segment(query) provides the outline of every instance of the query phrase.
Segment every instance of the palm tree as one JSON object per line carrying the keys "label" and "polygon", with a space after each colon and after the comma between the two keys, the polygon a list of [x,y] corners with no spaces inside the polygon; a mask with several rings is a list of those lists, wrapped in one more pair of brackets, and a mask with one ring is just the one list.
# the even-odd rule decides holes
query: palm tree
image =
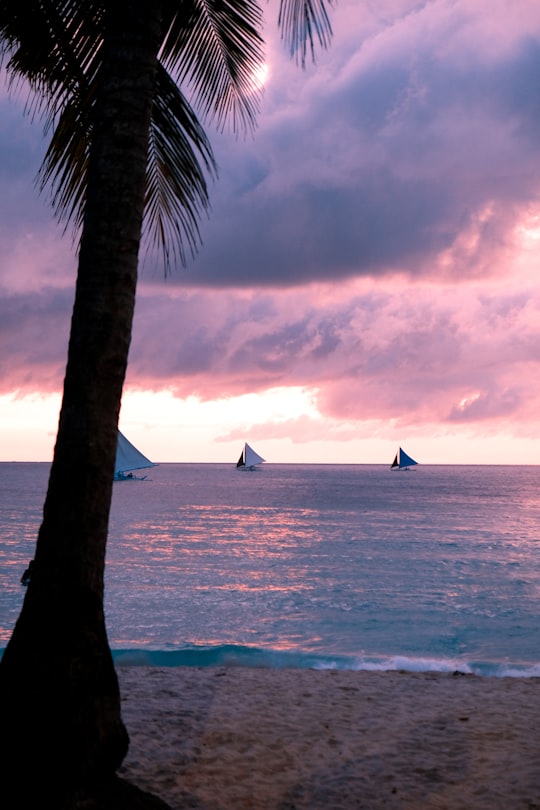
{"label": "palm tree", "polygon": [[[257,0],[100,0],[1,0],[0,5],[0,39],[12,76],[28,80],[53,135],[41,173],[42,186],[51,185],[54,210],[80,233],[77,280],[59,425],[31,579],[18,620],[0,664],[0,713],[5,751],[2,755],[9,786],[25,785],[18,807],[54,799],[55,807],[73,807],[93,796],[91,807],[107,807],[115,790],[114,808],[122,807],[115,773],[128,751],[129,739],[121,717],[119,688],[106,633],[103,596],[105,558],[119,412],[128,358],[136,293],[139,248],[144,225],[151,241],[162,247],[166,266],[196,250],[199,237],[197,222],[208,203],[205,175],[216,172],[211,147],[180,86],[187,85],[205,117],[223,127],[228,119],[237,128],[252,127],[258,107],[253,77],[262,61],[261,14]],[[293,52],[304,64],[308,45],[327,44],[330,28],[324,0],[280,0],[279,25]],[[126,804],[138,806],[131,792]]]}

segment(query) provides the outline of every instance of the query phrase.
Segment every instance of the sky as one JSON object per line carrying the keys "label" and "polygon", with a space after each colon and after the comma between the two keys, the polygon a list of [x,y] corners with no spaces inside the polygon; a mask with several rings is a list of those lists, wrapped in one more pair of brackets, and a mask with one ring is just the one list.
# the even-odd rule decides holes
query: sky
{"label": "sky", "polygon": [[[422,464],[540,464],[540,2],[530,0],[340,0],[331,12],[333,43],[302,70],[286,52],[277,28],[277,1],[263,3],[268,71],[256,131],[244,137],[206,127],[219,165],[219,177],[210,183],[211,210],[201,223],[202,244],[195,259],[166,277],[152,261],[141,262],[132,344],[119,427],[153,462],[235,462],[246,440],[269,462],[390,464],[399,445]],[[24,114],[24,97],[13,99],[0,83],[0,429],[0,461],[47,461],[53,457],[77,267],[75,245],[54,218],[46,197],[36,191],[35,178],[47,144],[41,122]]]}

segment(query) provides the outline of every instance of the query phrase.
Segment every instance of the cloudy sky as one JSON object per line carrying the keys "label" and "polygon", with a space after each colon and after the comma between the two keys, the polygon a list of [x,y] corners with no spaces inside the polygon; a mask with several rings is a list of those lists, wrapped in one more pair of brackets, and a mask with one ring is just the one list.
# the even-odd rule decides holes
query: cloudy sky
{"label": "cloudy sky", "polygon": [[[332,15],[333,45],[302,72],[284,50],[277,31],[277,2],[265,3],[268,74],[256,133],[245,138],[209,131],[220,171],[210,190],[212,211],[201,227],[203,243],[196,259],[167,278],[150,262],[141,267],[133,340],[120,422],[121,430],[155,461],[234,461],[246,439],[270,462],[390,463],[399,444],[422,463],[539,463],[540,450],[540,2],[532,0],[340,0]],[[75,251],[33,183],[46,145],[40,123],[23,116],[23,99],[11,101],[2,83],[0,101],[0,460],[50,460],[58,415],[76,273]]]}

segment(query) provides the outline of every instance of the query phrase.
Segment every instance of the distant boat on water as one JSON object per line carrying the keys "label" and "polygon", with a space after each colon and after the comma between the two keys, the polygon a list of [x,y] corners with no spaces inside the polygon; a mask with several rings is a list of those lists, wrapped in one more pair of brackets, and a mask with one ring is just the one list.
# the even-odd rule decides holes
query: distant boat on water
{"label": "distant boat on water", "polygon": [[413,466],[417,465],[419,463],[410,456],[400,447],[399,448],[391,465],[390,469],[395,470],[406,470]]}
{"label": "distant boat on water", "polygon": [[141,452],[118,430],[118,436],[114,475],[114,481],[137,480],[143,480],[148,476],[135,476],[132,471],[157,466],[151,461]]}
{"label": "distant boat on water", "polygon": [[265,459],[263,458],[251,448],[249,444],[246,441],[236,465],[237,469],[246,470],[254,470],[258,464],[265,462]]}

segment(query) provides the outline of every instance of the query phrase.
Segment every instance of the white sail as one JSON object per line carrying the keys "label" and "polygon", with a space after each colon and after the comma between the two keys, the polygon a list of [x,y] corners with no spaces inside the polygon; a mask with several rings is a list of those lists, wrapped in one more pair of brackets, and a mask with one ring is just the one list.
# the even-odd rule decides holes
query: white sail
{"label": "white sail", "polygon": [[243,447],[242,452],[236,466],[240,469],[254,469],[257,464],[264,463],[265,459],[263,458],[251,448],[249,444],[246,442]]}
{"label": "white sail", "polygon": [[391,465],[391,469],[407,469],[418,464],[418,462],[411,457],[400,447]]}
{"label": "white sail", "polygon": [[156,466],[142,453],[118,430],[118,436],[114,475],[114,480],[121,480],[134,478],[130,471]]}

